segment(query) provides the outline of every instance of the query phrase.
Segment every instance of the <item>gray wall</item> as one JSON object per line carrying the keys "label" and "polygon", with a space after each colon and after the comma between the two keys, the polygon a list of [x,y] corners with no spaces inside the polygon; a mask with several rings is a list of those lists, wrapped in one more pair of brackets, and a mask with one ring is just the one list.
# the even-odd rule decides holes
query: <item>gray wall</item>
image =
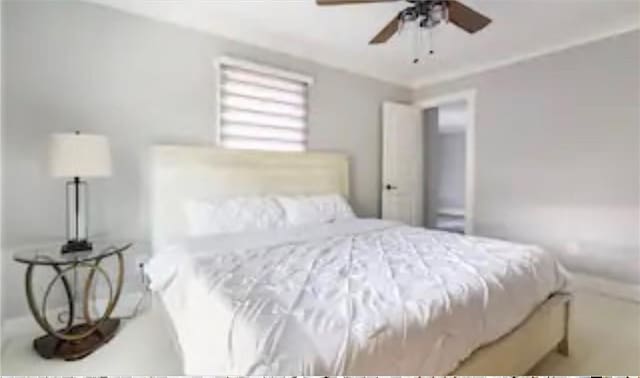
{"label": "gray wall", "polygon": [[424,183],[423,194],[423,226],[431,228],[435,227],[437,218],[439,177],[440,174],[439,153],[440,146],[439,141],[439,109],[436,107],[423,110],[423,170]]}
{"label": "gray wall", "polygon": [[640,283],[639,207],[640,185],[639,171],[640,31],[625,34],[458,80],[425,87],[415,92],[414,99],[420,99],[473,88],[477,88],[476,135],[475,230],[479,234],[541,244],[562,256],[569,267]]}
{"label": "gray wall", "polygon": [[50,133],[77,130],[105,134],[110,137],[114,158],[114,177],[90,182],[92,202],[91,218],[93,234],[145,239],[149,236],[147,203],[146,148],[155,143],[207,144],[213,142],[215,133],[216,80],[212,61],[223,54],[244,58],[310,74],[316,81],[310,92],[310,120],[309,141],[311,149],[347,152],[352,160],[352,202],[359,216],[378,216],[380,209],[379,199],[381,150],[380,103],[385,100],[410,101],[410,90],[247,45],[167,24],[156,22],[95,5],[77,2],[3,1],[2,25],[3,95],[5,106],[2,146],[3,162],[3,220],[4,294],[9,294],[3,310],[5,316],[24,312],[22,267],[10,261],[10,247],[24,243],[61,238],[64,234],[64,182],[50,178],[47,169],[47,141]]}
{"label": "gray wall", "polygon": [[465,203],[465,160],[466,156],[465,135],[464,131],[454,133],[439,133],[438,140],[440,146],[439,151],[440,156],[439,158],[440,170],[438,190],[438,202],[440,207],[464,209]]}
{"label": "gray wall", "polygon": [[450,127],[442,127],[442,108],[435,107],[423,110],[423,151],[425,184],[423,189],[424,217],[423,226],[430,228],[437,228],[438,211],[442,208],[457,208],[465,210],[465,178],[466,174],[465,165],[466,149],[464,127],[456,127],[454,132]]}

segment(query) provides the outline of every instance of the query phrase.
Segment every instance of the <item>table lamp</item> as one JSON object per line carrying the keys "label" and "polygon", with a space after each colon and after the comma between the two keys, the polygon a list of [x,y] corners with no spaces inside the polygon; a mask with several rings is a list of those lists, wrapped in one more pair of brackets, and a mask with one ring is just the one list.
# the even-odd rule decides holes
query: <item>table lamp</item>
{"label": "table lamp", "polygon": [[81,134],[77,131],[74,133],[52,134],[50,145],[50,167],[52,176],[70,178],[66,185],[66,232],[67,242],[62,247],[62,253],[92,250],[92,245],[88,238],[88,183],[80,178],[111,176],[111,157],[108,139],[103,135]]}

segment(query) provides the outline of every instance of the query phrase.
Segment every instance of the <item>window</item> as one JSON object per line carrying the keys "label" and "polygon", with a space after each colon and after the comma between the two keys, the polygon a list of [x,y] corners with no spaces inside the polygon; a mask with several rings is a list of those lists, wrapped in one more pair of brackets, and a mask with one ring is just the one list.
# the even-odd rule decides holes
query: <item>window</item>
{"label": "window", "polygon": [[220,145],[226,148],[264,150],[293,151],[304,151],[307,146],[307,127],[308,87],[312,83],[312,79],[303,75],[230,58],[222,58],[219,63],[219,77],[218,140]]}

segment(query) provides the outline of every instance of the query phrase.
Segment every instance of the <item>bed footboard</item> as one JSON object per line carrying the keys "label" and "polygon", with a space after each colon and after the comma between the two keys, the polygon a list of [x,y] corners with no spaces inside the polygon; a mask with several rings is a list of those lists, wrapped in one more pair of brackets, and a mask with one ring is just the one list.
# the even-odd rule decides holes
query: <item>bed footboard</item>
{"label": "bed footboard", "polygon": [[568,357],[569,355],[569,330],[570,310],[571,312],[570,306],[571,302],[569,298],[564,304],[565,308],[564,331],[564,336],[562,340],[558,343],[556,351],[563,356]]}
{"label": "bed footboard", "polygon": [[550,352],[555,351],[565,356],[569,354],[569,322],[571,295],[559,293],[552,296],[535,310],[525,321],[512,331],[499,339],[474,351],[451,375],[524,375]]}

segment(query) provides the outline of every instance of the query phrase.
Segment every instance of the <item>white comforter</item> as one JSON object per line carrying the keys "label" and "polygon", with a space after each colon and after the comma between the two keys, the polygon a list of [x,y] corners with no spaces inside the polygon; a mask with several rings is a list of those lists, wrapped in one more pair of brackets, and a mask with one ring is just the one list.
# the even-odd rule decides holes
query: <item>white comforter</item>
{"label": "white comforter", "polygon": [[421,229],[384,221],[359,219],[291,230],[194,240],[174,245],[157,254],[147,268],[155,290],[160,292],[174,326],[183,357],[184,373],[194,375],[437,375],[449,373],[475,349],[502,336],[522,322],[534,308],[564,286],[564,279],[554,258],[539,248],[489,239]]}

